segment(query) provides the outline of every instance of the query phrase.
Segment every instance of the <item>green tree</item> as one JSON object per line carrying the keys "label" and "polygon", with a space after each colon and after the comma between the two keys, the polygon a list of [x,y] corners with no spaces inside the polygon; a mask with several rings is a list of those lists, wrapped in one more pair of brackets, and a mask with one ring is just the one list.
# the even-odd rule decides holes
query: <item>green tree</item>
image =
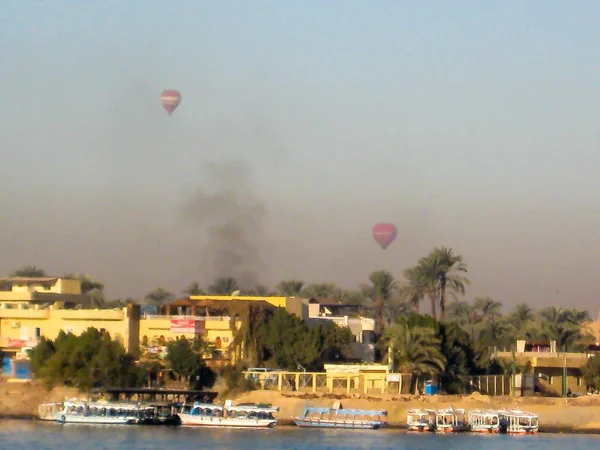
{"label": "green tree", "polygon": [[185,336],[178,339],[167,343],[167,353],[166,360],[172,370],[181,378],[185,379],[189,385],[198,389],[205,386],[210,386],[214,381],[214,374],[206,365],[202,356],[207,348],[207,344],[199,337],[193,340],[189,340]]}
{"label": "green tree", "polygon": [[384,270],[372,272],[369,277],[370,285],[365,286],[365,291],[373,300],[375,304],[375,320],[376,318],[375,333],[378,337],[381,335],[384,326],[383,319],[384,304],[391,298],[395,285],[395,281],[391,273]]}
{"label": "green tree", "polygon": [[94,328],[89,328],[79,336],[61,331],[54,342],[42,338],[37,346],[29,352],[32,363],[32,371],[35,377],[49,387],[61,384],[76,387],[85,390],[97,387],[130,387],[139,385],[141,378],[141,374],[132,355],[127,354],[120,343],[111,339],[109,333],[102,333]]}
{"label": "green tree", "polygon": [[428,293],[428,281],[419,266],[416,266],[411,268],[405,269],[403,273],[404,281],[398,284],[398,290],[401,298],[407,302],[411,306],[412,310],[418,314],[420,309],[420,304]]}
{"label": "green tree", "polygon": [[474,303],[473,307],[478,316],[478,320],[484,322],[484,323],[490,320],[494,320],[498,319],[501,315],[501,311],[502,303],[497,301],[492,300],[490,297],[476,297]]}
{"label": "green tree", "polygon": [[232,293],[240,289],[239,285],[236,279],[232,277],[219,277],[214,280],[213,284],[209,286],[208,290],[210,294],[217,295],[232,295]]}
{"label": "green tree", "polygon": [[304,282],[299,280],[284,280],[277,285],[277,289],[284,295],[288,297],[295,297],[300,295],[304,286]]}
{"label": "green tree", "polygon": [[189,296],[205,295],[206,294],[202,288],[200,286],[198,282],[193,282],[189,284],[187,288],[183,290],[183,293]]}
{"label": "green tree", "polygon": [[164,305],[174,300],[175,296],[171,292],[164,288],[160,287],[146,294],[145,299],[149,304],[156,305]]}
{"label": "green tree", "polygon": [[[440,350],[441,341],[434,329],[426,327],[415,327],[411,328],[405,324],[393,324],[387,327],[383,335],[382,339],[387,348],[387,357],[392,360],[393,365],[395,369],[402,373],[408,373],[420,377],[426,376],[430,377],[438,375],[444,371],[446,363],[446,359]],[[414,390],[415,379],[410,391]]]}
{"label": "green tree", "polygon": [[79,273],[77,274],[67,274],[63,277],[78,280],[81,282],[81,293],[88,296],[91,300],[93,305],[99,308],[106,308],[106,300],[104,294],[104,284],[101,282],[86,274]]}
{"label": "green tree", "polygon": [[11,275],[11,277],[20,277],[33,278],[46,277],[47,273],[42,269],[34,265],[26,265],[21,268],[14,271]]}
{"label": "green tree", "polygon": [[467,274],[467,269],[460,255],[455,255],[452,250],[444,247],[436,247],[430,254],[419,261],[420,270],[427,280],[428,291],[432,302],[432,314],[435,319],[436,311],[435,304],[437,299],[439,299],[440,309],[440,320],[445,322],[446,297],[449,293],[455,300],[457,294],[464,295],[466,287],[469,283],[468,278],[462,274]]}
{"label": "green tree", "polygon": [[337,294],[338,289],[336,285],[331,283],[312,283],[303,289],[301,295],[307,298],[313,298],[321,300],[334,300]]}

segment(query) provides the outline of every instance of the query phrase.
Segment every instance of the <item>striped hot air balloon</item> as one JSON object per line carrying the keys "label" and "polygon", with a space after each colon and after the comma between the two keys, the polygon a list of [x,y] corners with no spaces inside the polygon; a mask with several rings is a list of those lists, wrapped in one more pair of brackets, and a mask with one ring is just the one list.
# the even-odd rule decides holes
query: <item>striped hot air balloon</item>
{"label": "striped hot air balloon", "polygon": [[388,223],[379,223],[373,226],[372,233],[374,240],[385,250],[395,239],[397,235],[397,229],[395,225]]}
{"label": "striped hot air balloon", "polygon": [[169,115],[170,117],[179,104],[181,100],[181,96],[179,92],[175,90],[169,89],[163,91],[160,96],[162,105]]}

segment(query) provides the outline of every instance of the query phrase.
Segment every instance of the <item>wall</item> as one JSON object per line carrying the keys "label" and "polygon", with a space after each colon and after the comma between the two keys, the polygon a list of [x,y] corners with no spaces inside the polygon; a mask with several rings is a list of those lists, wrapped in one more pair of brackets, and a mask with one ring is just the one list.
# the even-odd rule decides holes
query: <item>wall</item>
{"label": "wall", "polygon": [[[130,339],[131,330],[137,329],[137,318],[128,316],[128,308],[113,310],[58,310],[51,309],[43,311],[27,310],[7,310],[11,317],[4,317],[5,310],[0,310],[0,346],[4,348],[10,347],[9,340],[22,340],[29,341],[35,338],[35,329],[39,328],[40,336],[53,340],[57,337],[60,331],[71,332],[78,335],[91,327],[104,330],[110,334],[112,338],[121,340],[126,350],[137,351],[137,342],[134,349],[131,345],[132,339]],[[45,317],[39,318],[41,312],[44,312]]]}

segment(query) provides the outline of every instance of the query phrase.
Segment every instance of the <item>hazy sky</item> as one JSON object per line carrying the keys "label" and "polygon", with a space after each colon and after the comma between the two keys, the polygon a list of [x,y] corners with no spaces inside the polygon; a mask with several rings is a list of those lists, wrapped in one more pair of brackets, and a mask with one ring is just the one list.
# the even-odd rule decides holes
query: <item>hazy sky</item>
{"label": "hazy sky", "polygon": [[[466,297],[489,296],[510,306],[525,300],[536,306],[563,304],[597,311],[600,219],[600,82],[600,3],[596,1],[308,1],[91,1],[0,1],[0,144],[2,149],[0,211],[0,272],[6,273],[25,264],[35,264],[54,274],[85,272],[105,281],[109,297],[140,296],[161,285],[179,294],[191,280],[206,284],[221,272],[272,286],[282,279],[334,282],[350,288],[366,281],[370,270],[387,269],[398,275],[437,245],[448,246],[466,259],[472,284]],[[378,221],[395,222],[400,233],[385,253],[372,241],[371,226]],[[160,91],[177,88],[184,98],[171,119],[159,105]]]}

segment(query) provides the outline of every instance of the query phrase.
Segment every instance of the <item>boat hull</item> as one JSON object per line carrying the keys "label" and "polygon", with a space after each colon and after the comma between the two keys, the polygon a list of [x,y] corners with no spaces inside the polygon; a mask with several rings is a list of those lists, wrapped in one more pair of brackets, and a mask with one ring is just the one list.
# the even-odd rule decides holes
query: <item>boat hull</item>
{"label": "boat hull", "polygon": [[377,429],[381,428],[382,424],[381,422],[365,421],[353,421],[331,420],[309,420],[296,417],[291,418],[297,426],[311,428],[334,428],[357,429]]}
{"label": "boat hull", "polygon": [[181,425],[191,427],[208,427],[231,428],[271,428],[278,424],[278,420],[269,419],[235,418],[208,417],[204,416],[194,416],[181,414],[180,416]]}
{"label": "boat hull", "polygon": [[93,424],[104,425],[130,425],[136,423],[136,418],[130,417],[116,417],[94,416],[71,415],[65,414],[57,414],[55,417],[55,421],[62,424],[88,424],[95,425]]}
{"label": "boat hull", "polygon": [[435,427],[434,425],[426,424],[412,424],[410,425],[409,425],[407,430],[410,432],[430,432],[435,431]]}

